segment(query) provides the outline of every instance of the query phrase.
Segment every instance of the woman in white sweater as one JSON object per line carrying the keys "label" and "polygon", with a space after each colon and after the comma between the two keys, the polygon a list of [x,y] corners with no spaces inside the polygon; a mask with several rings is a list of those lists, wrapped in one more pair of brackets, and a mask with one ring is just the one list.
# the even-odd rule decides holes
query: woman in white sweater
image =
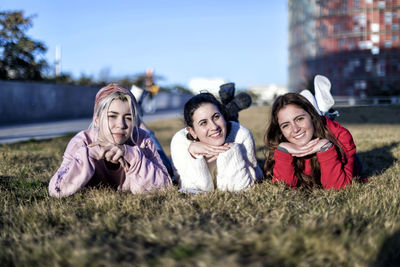
{"label": "woman in white sweater", "polygon": [[179,183],[180,188],[184,190],[209,191],[216,189],[230,191],[238,191],[250,187],[258,179],[262,179],[262,170],[258,167],[255,152],[255,146],[253,137],[250,131],[238,123],[226,121],[226,114],[224,106],[210,93],[202,93],[193,97],[185,104],[184,111],[184,119],[186,124],[186,128],[182,129],[175,134],[171,142],[171,154],[175,175]]}

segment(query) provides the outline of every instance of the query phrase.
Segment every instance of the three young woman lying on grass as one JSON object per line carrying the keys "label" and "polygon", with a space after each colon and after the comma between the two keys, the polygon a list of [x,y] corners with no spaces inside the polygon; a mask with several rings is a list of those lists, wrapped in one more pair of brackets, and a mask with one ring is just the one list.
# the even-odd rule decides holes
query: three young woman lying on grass
{"label": "three young woman lying on grass", "polygon": [[[94,115],[91,129],[78,133],[67,146],[62,164],[50,181],[49,190],[51,196],[60,197],[72,195],[84,187],[101,184],[107,185],[119,190],[126,190],[135,193],[150,192],[154,190],[169,187],[172,183],[167,171],[148,133],[138,127],[139,119],[137,115],[136,101],[131,92],[115,84],[110,84],[100,90],[96,96]],[[318,107],[314,107],[311,101],[299,94],[289,93],[277,98],[272,107],[269,126],[265,136],[265,143],[268,153],[264,169],[265,175],[275,181],[282,181],[292,187],[318,187],[339,189],[351,184],[353,177],[359,174],[359,167],[355,161],[356,148],[349,131],[327,117],[319,114]],[[237,122],[227,120],[226,108],[210,93],[202,93],[192,97],[184,106],[184,116],[186,127],[174,135],[171,142],[171,156],[175,176],[182,191],[210,191],[217,190],[238,191],[248,188],[264,176],[257,164],[254,141],[250,131]]]}

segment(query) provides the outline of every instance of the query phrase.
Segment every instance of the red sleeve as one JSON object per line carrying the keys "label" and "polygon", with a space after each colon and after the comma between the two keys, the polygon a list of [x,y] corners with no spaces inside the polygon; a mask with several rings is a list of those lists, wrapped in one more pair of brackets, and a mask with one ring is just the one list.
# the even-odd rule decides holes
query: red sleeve
{"label": "red sleeve", "polygon": [[325,152],[317,153],[317,157],[320,164],[321,172],[321,183],[324,188],[328,188],[339,189],[351,184],[353,175],[354,162],[354,158],[356,151],[356,147],[354,143],[353,139],[349,131],[338,124],[327,119],[327,126],[335,136],[339,142],[342,147],[346,156],[347,160],[346,164],[342,168],[342,164],[339,160],[337,156],[337,152],[333,146]]}
{"label": "red sleeve", "polygon": [[273,169],[273,179],[271,179],[275,182],[279,181],[283,181],[288,185],[292,187],[296,187],[297,183],[297,178],[295,177],[294,170],[292,163],[293,161],[293,157],[291,154],[280,151],[276,149],[275,150],[274,155],[275,163]]}

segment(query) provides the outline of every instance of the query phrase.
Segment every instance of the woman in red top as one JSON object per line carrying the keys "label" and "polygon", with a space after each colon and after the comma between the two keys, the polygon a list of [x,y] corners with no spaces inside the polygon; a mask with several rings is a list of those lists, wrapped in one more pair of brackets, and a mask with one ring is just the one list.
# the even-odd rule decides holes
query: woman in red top
{"label": "woman in red top", "polygon": [[270,124],[265,135],[265,143],[267,150],[267,158],[264,169],[266,173],[267,177],[272,177],[272,181],[283,181],[288,185],[292,187],[300,187],[309,188],[318,187],[339,189],[351,184],[353,178],[358,172],[355,166],[355,159],[356,147],[349,131],[341,126],[337,123],[324,116],[320,116],[314,107],[306,98],[299,94],[293,93],[288,93],[277,98],[272,107]]}

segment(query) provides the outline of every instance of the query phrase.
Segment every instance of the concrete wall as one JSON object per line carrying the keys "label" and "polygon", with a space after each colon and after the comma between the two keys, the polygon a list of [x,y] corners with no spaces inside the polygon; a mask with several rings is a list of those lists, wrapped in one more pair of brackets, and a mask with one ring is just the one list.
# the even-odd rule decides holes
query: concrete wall
{"label": "concrete wall", "polygon": [[[6,125],[18,123],[25,123],[43,121],[70,119],[91,117],[93,113],[94,98],[100,87],[93,87],[66,85],[53,84],[37,82],[22,82],[0,81],[0,125]],[[158,109],[178,108],[182,107],[188,96],[172,95],[164,93],[160,93],[156,97],[163,101],[157,101]]]}

